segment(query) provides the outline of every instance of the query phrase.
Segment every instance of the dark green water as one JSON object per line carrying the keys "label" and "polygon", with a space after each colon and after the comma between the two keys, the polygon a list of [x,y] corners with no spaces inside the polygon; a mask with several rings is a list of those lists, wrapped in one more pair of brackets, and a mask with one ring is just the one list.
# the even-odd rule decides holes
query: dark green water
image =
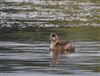
{"label": "dark green water", "polygon": [[[52,76],[50,75],[59,76],[67,76],[65,75],[74,76],[88,76],[90,75],[95,76],[99,76],[100,68],[100,44],[99,37],[94,35],[95,36],[91,36],[91,34],[88,34],[89,38],[85,36],[87,36],[87,34],[82,34],[86,37],[80,38],[81,34],[78,33],[78,37],[77,34],[74,38],[75,32],[73,34],[71,29],[73,28],[65,28],[68,30],[64,30],[61,32],[62,29],[66,29],[64,28],[60,28],[60,31],[59,28],[52,28],[53,30],[46,31],[37,31],[39,32],[33,31],[21,31],[10,33],[5,33],[1,34],[0,48],[0,75],[3,76],[35,76],[33,75],[42,76]],[[76,52],[72,54],[67,55],[65,58],[61,59],[59,59],[59,64],[58,64],[54,66],[50,66],[49,46],[50,45],[49,36],[50,32],[54,30],[55,31],[59,34],[59,36],[66,40],[72,41],[74,44],[76,48]],[[71,30],[70,31],[68,35],[67,33],[68,32],[65,32],[69,30]],[[95,32],[96,34],[96,30],[92,32]],[[73,38],[70,37],[73,36]],[[73,29],[76,30],[75,28]],[[89,33],[91,32],[86,32]]]}

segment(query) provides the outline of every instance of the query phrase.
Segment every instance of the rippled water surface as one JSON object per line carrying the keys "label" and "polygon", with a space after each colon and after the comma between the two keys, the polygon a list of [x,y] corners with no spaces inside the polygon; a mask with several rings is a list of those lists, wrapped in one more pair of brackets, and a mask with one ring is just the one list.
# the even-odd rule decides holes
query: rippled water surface
{"label": "rippled water surface", "polygon": [[45,27],[62,26],[76,26],[83,25],[100,26],[100,9],[100,0],[0,0],[0,21],[3,28],[6,25],[4,24],[8,24],[7,27],[12,27],[14,24],[16,28],[16,26],[26,28],[24,27],[31,26],[36,27],[41,26]]}
{"label": "rippled water surface", "polygon": [[[100,74],[100,31],[98,26],[100,26],[100,0],[0,0],[0,76],[51,76],[67,76],[65,75],[74,76],[99,76]],[[63,59],[59,58],[59,62],[57,65],[51,66],[50,65],[49,47],[50,43],[48,37],[49,39],[49,33],[52,31],[56,31],[60,36],[66,40],[72,40],[76,48],[76,52],[72,54],[66,55]],[[94,27],[80,27],[75,29],[70,27],[65,29],[63,28],[53,28],[55,29],[50,28],[49,32],[44,29],[48,30],[45,27],[57,27],[60,26],[60,27],[67,26],[83,26],[81,25],[88,26],[96,26]],[[40,28],[39,27],[43,27],[42,32],[38,32]],[[33,27],[39,28],[38,30]]]}
{"label": "rippled water surface", "polygon": [[90,75],[95,76],[99,76],[100,68],[100,41],[87,41],[83,42],[79,41],[78,42],[74,42],[76,48],[76,52],[67,56],[62,59],[59,59],[59,63],[58,64],[54,66],[50,66],[50,59],[49,52],[48,47],[49,49],[49,43],[47,42],[37,42],[37,41],[33,43],[22,43],[14,42],[4,41],[0,41],[0,72],[1,76],[35,76],[33,75],[41,76],[39,75],[45,76],[56,75],[54,76],[63,75],[61,76],[68,75],[79,75],[86,76]]}

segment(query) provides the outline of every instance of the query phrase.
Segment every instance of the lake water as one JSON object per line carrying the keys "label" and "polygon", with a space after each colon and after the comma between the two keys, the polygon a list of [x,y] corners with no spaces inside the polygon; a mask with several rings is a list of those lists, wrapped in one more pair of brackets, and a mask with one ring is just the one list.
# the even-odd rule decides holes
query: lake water
{"label": "lake water", "polygon": [[[59,63],[58,64],[54,66],[50,66],[49,46],[50,44],[49,38],[49,34],[51,31],[37,32],[40,30],[36,29],[36,30],[32,28],[30,32],[30,28],[34,27],[44,27],[73,26],[78,26],[82,25],[86,26],[90,25],[91,26],[100,26],[100,0],[0,0],[0,76],[51,76],[67,76],[65,75],[72,76],[99,76],[100,74],[100,31],[98,27],[88,27],[75,29],[71,28],[65,29],[53,29],[53,31],[56,31],[60,36],[66,40],[72,40],[76,48],[76,52],[67,56],[66,55],[63,59],[59,59]],[[28,26],[31,27],[26,31],[19,31],[23,28],[27,28]],[[9,31],[10,28],[12,28],[10,32]],[[18,31],[16,33],[15,30],[17,30]]]}
{"label": "lake water", "polygon": [[[10,27],[15,26],[22,27],[24,28],[28,26],[39,27],[50,27],[67,26],[78,26],[82,25],[89,26],[87,25],[94,26],[100,26],[100,9],[100,0],[0,0],[0,23],[3,28],[5,26]],[[6,25],[7,24],[9,25]]]}
{"label": "lake water", "polygon": [[48,51],[50,43],[47,41],[41,42],[43,41],[35,41],[32,43],[13,42],[9,41],[0,41],[0,76],[36,76],[34,75],[41,76],[67,76],[65,75],[74,76],[90,76],[88,75],[95,76],[99,76],[100,74],[100,41],[81,41],[73,42],[76,48],[76,52],[72,54],[70,54],[62,59],[59,59],[59,63],[58,64],[54,66],[50,66],[50,62],[49,49]]}

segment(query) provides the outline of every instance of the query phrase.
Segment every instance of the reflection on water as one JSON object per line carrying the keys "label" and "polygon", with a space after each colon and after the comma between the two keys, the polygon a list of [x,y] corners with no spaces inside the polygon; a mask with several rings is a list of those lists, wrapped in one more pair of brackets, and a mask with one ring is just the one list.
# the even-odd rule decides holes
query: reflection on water
{"label": "reflection on water", "polygon": [[[100,26],[99,24],[100,24],[99,20],[100,18],[100,0],[0,0],[0,18],[2,27],[5,27],[5,25],[8,27],[14,27],[18,26],[20,29],[20,27],[24,28],[28,26],[38,27],[39,26],[47,27],[50,26],[72,26],[85,25]],[[8,25],[6,25],[7,23]]]}
{"label": "reflection on water", "polygon": [[86,76],[91,75],[95,76],[99,75],[100,69],[99,67],[100,63],[99,64],[100,58],[100,43],[99,41],[81,42],[74,42],[74,43],[76,47],[76,52],[73,54],[67,55],[69,56],[64,57],[64,59],[59,59],[59,64],[56,65],[52,67],[49,63],[50,59],[49,52],[48,47],[49,49],[49,43],[45,41],[46,42],[34,42],[33,44],[29,43],[24,43],[10,42],[4,41],[6,42],[0,41],[0,74],[3,76],[32,76],[33,74],[36,75],[40,76],[41,75],[43,76],[56,75],[58,76],[59,74],[62,75],[80,75]]}

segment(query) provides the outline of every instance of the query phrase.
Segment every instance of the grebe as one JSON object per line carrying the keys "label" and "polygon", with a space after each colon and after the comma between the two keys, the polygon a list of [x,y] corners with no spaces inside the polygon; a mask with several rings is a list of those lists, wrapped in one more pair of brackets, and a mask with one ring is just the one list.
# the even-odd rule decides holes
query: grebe
{"label": "grebe", "polygon": [[58,39],[58,35],[54,32],[50,34],[50,40],[51,42],[50,47],[49,51],[50,50],[51,64],[57,64],[57,59],[58,55],[63,54],[67,54],[75,52],[75,48],[72,43],[68,42],[65,42]]}

